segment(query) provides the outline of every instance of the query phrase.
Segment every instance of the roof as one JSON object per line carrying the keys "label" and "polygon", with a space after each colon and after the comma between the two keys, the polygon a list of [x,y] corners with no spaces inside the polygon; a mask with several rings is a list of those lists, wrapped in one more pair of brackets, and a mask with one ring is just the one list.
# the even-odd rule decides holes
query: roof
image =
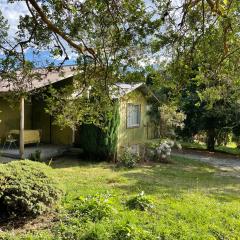
{"label": "roof", "polygon": [[[32,90],[41,88],[52,84],[63,80],[73,76],[76,70],[74,66],[65,66],[61,68],[61,71],[56,70],[50,71],[44,68],[33,70],[41,76],[40,79],[38,78],[32,80],[30,84],[26,84],[23,87],[27,88],[27,91],[32,91]],[[17,85],[22,83],[15,83],[15,86],[14,84],[7,81],[4,81],[0,80],[0,93],[4,93],[16,90],[19,86]]]}
{"label": "roof", "polygon": [[117,99],[122,97],[132,92],[140,87],[144,85],[144,83],[133,83],[129,84],[125,83],[117,83],[113,85],[110,90],[111,92],[111,96],[113,99]]}
{"label": "roof", "polygon": [[[29,83],[24,85],[25,90],[30,91],[44,87],[61,81],[68,78],[73,77],[76,70],[75,66],[63,66],[60,71],[56,70],[50,71],[44,68],[40,69],[36,69],[35,72],[40,74],[40,79],[38,78],[32,80],[30,85]],[[110,87],[110,90],[112,99],[118,99],[130,93],[140,87],[144,85],[144,83],[116,83]],[[6,81],[5,82],[0,80],[0,93],[7,93],[7,92],[16,90],[19,87],[17,82],[15,85]]]}

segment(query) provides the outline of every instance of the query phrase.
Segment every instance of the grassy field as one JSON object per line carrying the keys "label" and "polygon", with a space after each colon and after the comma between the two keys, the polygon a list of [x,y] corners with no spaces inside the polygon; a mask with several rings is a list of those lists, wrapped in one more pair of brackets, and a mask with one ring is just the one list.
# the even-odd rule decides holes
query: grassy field
{"label": "grassy field", "polygon": [[[240,149],[238,148],[237,147],[235,143],[230,143],[226,146],[216,146],[215,149],[216,152],[221,152],[236,155],[240,155]],[[190,142],[181,142],[182,147],[188,149],[195,149],[206,150],[206,145],[204,143]]]}
{"label": "grassy field", "polygon": [[[51,165],[54,169],[53,176],[59,183],[66,193],[62,200],[61,207],[61,211],[72,206],[78,196],[85,196],[100,193],[106,193],[110,194],[111,203],[114,210],[112,216],[97,222],[88,222],[82,223],[76,220],[72,220],[71,224],[66,224],[63,219],[67,217],[63,214],[59,212],[56,223],[51,223],[52,227],[44,230],[35,229],[30,233],[20,233],[16,236],[14,232],[9,233],[9,238],[6,237],[6,233],[1,234],[7,239],[96,239],[140,239],[205,239],[240,239],[240,178],[227,176],[227,174],[207,165],[191,160],[180,158],[173,158],[173,164],[159,164],[139,167],[131,170],[117,169],[106,163],[86,163],[69,158],[69,159],[62,158]],[[126,205],[126,201],[130,198],[137,195],[143,190],[147,196],[151,197],[154,206],[151,211],[130,210]],[[117,228],[122,235],[121,236],[113,235]],[[0,231],[0,239],[4,239],[1,235]]]}

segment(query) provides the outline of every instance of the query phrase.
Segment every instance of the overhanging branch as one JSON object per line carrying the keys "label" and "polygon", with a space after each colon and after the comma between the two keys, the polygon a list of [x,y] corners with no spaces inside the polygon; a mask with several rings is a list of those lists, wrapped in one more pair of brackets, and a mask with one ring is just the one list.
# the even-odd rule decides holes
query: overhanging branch
{"label": "overhanging branch", "polygon": [[51,20],[49,20],[49,19],[38,4],[35,0],[27,0],[25,1],[29,2],[38,14],[43,22],[46,24],[49,29],[60,36],[71,46],[75,49],[82,54],[86,54],[84,53],[87,52],[95,59],[96,57],[94,50],[92,48],[84,47],[80,44],[77,44],[73,41],[60,29],[53,24]]}

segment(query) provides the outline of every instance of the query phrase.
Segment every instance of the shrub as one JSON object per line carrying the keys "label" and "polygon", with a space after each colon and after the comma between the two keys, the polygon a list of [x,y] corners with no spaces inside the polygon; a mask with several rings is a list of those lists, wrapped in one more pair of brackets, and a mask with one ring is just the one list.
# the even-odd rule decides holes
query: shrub
{"label": "shrub", "polygon": [[158,239],[155,237],[149,232],[135,225],[128,222],[124,223],[121,223],[114,226],[113,231],[111,237],[112,240],[149,240]]}
{"label": "shrub", "polygon": [[112,239],[117,240],[130,240],[135,239],[135,235],[136,235],[134,227],[129,223],[125,223],[127,224],[115,226],[114,229],[112,236]]}
{"label": "shrub", "polygon": [[[85,227],[85,232],[81,238],[81,240],[105,240],[109,239],[108,227],[102,224],[91,223],[90,221]],[[109,224],[108,225],[109,227]]]}
{"label": "shrub", "polygon": [[139,210],[144,211],[151,209],[154,207],[153,202],[149,197],[145,196],[144,192],[142,191],[141,193],[127,201],[127,206],[131,209],[135,209]]}
{"label": "shrub", "polygon": [[31,160],[22,160],[20,161],[16,161],[0,166],[0,206],[1,218],[15,217],[34,216],[38,215],[48,210],[57,201],[60,196],[60,190],[56,186],[52,178],[50,178],[48,174],[50,170],[48,166],[42,163],[30,161]]}
{"label": "shrub", "polygon": [[158,158],[159,161],[162,162],[168,162],[169,158],[171,154],[171,148],[174,146],[174,142],[172,141],[166,141],[162,143],[156,148],[156,150]]}
{"label": "shrub", "polygon": [[33,161],[37,161],[40,162],[41,160],[41,151],[40,150],[36,150],[35,152],[30,154],[29,159]]}
{"label": "shrub", "polygon": [[70,240],[80,239],[83,240],[105,240],[109,239],[109,234],[111,226],[108,221],[102,222],[93,222],[89,221],[83,222],[81,218],[76,218],[69,215],[61,219],[62,220],[58,224],[54,226],[52,231],[53,231],[55,238],[53,239]]}
{"label": "shrub", "polygon": [[93,159],[102,161],[106,161],[106,160],[110,161],[114,160],[115,162],[115,157],[117,149],[118,131],[118,127],[120,122],[119,107],[119,103],[114,101],[110,109],[106,112],[104,117],[105,121],[101,127],[97,126],[93,124],[81,124],[80,129],[79,141],[78,143],[79,147],[83,149],[83,153],[84,157],[91,160]]}
{"label": "shrub", "polygon": [[104,218],[111,216],[113,212],[112,204],[110,200],[110,195],[108,194],[96,194],[96,195],[84,197],[80,197],[78,198],[76,203],[69,209],[69,213],[78,218],[81,218],[86,221],[89,220],[96,222],[101,220]]}
{"label": "shrub", "polygon": [[118,162],[118,166],[121,166],[129,168],[134,168],[139,161],[140,160],[138,155],[137,154],[132,152],[129,148],[126,148],[121,154]]}
{"label": "shrub", "polygon": [[170,159],[172,148],[175,144],[178,149],[181,149],[181,145],[170,140],[166,140],[161,143],[148,144],[145,146],[146,150],[146,156],[147,160],[158,161],[158,162],[169,163],[170,161]]}

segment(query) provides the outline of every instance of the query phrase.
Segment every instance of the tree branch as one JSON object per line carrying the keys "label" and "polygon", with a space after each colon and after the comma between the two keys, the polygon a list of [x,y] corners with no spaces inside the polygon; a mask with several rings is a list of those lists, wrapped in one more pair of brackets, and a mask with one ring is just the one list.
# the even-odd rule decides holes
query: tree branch
{"label": "tree branch", "polygon": [[96,58],[95,51],[91,48],[85,47],[85,48],[81,45],[74,42],[62,31],[51,22],[43,11],[35,0],[27,0],[32,6],[36,11],[40,17],[43,22],[47,25],[49,29],[63,38],[68,44],[74,48],[83,55],[86,50],[94,59]]}

